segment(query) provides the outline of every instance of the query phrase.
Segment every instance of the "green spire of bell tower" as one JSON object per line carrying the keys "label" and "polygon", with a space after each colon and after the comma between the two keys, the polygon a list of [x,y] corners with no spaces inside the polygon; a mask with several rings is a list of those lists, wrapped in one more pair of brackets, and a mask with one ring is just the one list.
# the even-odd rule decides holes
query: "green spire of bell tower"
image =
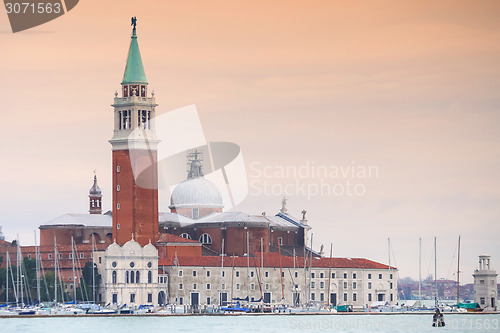
{"label": "green spire of bell tower", "polygon": [[136,24],[137,20],[134,16],[132,19],[133,30],[132,33],[130,46],[128,54],[126,66],[123,77],[122,84],[135,83],[147,83],[146,77],[143,65],[139,48],[137,40],[136,29]]}

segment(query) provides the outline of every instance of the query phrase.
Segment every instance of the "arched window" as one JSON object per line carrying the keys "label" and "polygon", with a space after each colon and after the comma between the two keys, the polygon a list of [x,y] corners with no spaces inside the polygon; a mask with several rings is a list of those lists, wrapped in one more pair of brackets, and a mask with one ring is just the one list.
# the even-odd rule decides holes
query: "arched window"
{"label": "arched window", "polygon": [[139,271],[136,271],[136,283],[140,283],[140,275]]}
{"label": "arched window", "polygon": [[117,283],[117,275],[116,271],[113,271],[112,274],[112,283],[115,284]]}
{"label": "arched window", "polygon": [[187,233],[183,233],[179,236],[186,239],[192,239],[190,235]]}
{"label": "arched window", "polygon": [[126,271],[125,274],[125,282],[128,283],[129,283],[129,271]]}
{"label": "arched window", "polygon": [[212,242],[212,240],[209,234],[205,233],[200,236],[199,241],[203,244],[211,244]]}
{"label": "arched window", "polygon": [[283,245],[283,238],[281,237],[279,237],[278,240],[279,245]]}
{"label": "arched window", "polygon": [[152,283],[152,271],[148,271],[148,283]]}
{"label": "arched window", "polygon": [[134,283],[135,279],[134,277],[135,277],[134,271],[130,271],[130,283]]}

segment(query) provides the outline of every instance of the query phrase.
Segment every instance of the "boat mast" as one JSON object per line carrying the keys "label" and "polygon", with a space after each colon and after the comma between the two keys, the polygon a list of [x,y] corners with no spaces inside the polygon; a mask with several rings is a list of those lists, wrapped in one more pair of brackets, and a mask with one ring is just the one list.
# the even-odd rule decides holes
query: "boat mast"
{"label": "boat mast", "polygon": [[438,306],[438,296],[437,277],[437,237],[434,237],[434,242],[435,266],[435,275],[434,273],[435,279],[435,304],[437,308]]}
{"label": "boat mast", "polygon": [[419,302],[419,306],[421,307],[421,250],[422,240],[423,239],[419,238],[419,294],[418,298]]}
{"label": "boat mast", "polygon": [[262,273],[264,272],[264,268],[263,257],[264,259],[263,252],[263,238],[261,236],[261,270],[259,273],[260,277],[260,281],[261,299],[261,304],[263,307],[263,286],[264,288],[263,282],[263,278]]}
{"label": "boat mast", "polygon": [[460,285],[459,287],[460,279],[460,245],[461,237],[459,234],[458,245],[458,257],[457,274],[457,306],[459,303],[459,297]]}
{"label": "boat mast", "polygon": [[40,275],[39,248],[37,245],[37,242],[36,231],[34,231],[35,246],[36,266],[36,272],[37,292],[37,298],[39,303],[41,302],[40,283]]}
{"label": "boat mast", "polygon": [[231,303],[232,305],[233,297],[233,293],[234,277],[234,262],[235,258],[233,254],[232,260],[232,264],[231,279]]}
{"label": "boat mast", "polygon": [[18,286],[20,290],[21,306],[22,307],[24,307],[24,296],[23,292],[22,269],[21,253],[19,241],[19,236],[17,239],[17,253],[18,273]]}
{"label": "boat mast", "polygon": [[247,254],[247,298],[248,306],[250,306],[250,296],[249,298],[250,292],[250,282],[249,263],[249,231],[247,230],[246,236]]}
{"label": "boat mast", "polygon": [[72,251],[72,264],[73,282],[73,291],[74,301],[76,305],[76,283],[75,264],[75,257],[74,244],[74,240],[72,235],[71,239]]}
{"label": "boat mast", "polygon": [[6,255],[7,259],[6,264],[6,305],[8,305],[9,297],[9,286],[8,282],[9,274],[9,255],[8,251],[6,251]]}
{"label": "boat mast", "polygon": [[94,252],[95,238],[93,233],[92,236],[92,288],[93,294],[92,301],[93,299],[93,304],[95,304],[95,265]]}
{"label": "boat mast", "polygon": [[57,250],[56,241],[56,237],[54,234],[54,299],[56,305],[57,303]]}
{"label": "boat mast", "polygon": [[222,306],[222,302],[223,282],[225,276],[224,271],[224,238],[222,239],[221,258],[221,283],[220,287],[221,287],[220,291],[219,300],[221,306]]}
{"label": "boat mast", "polygon": [[330,295],[330,291],[331,277],[332,261],[332,257],[333,245],[331,242],[330,253],[329,267],[328,280],[328,288],[327,297],[328,301],[327,303],[328,305],[328,309],[330,306],[330,300],[331,302]]}
{"label": "boat mast", "polygon": [[281,301],[282,303],[285,298],[284,293],[283,274],[282,268],[281,253],[280,251],[281,245],[278,239],[279,260],[280,266],[280,281],[281,283],[282,297]]}

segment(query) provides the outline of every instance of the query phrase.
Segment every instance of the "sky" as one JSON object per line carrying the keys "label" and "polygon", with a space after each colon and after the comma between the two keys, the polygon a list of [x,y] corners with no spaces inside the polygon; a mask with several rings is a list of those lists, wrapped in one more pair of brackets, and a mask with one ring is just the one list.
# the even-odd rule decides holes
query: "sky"
{"label": "sky", "polygon": [[[136,16],[140,48],[150,89],[155,89],[158,115],[195,103],[208,141],[230,141],[240,146],[247,170],[249,196],[233,210],[256,214],[275,214],[281,209],[282,190],[288,189],[288,212],[297,217],[306,209],[316,251],[333,243],[334,256],[362,257],[388,264],[388,237],[391,241],[391,263],[399,268],[399,276],[418,278],[419,241],[422,237],[422,277],[433,273],[433,241],[437,237],[438,278],[456,279],[457,239],[461,235],[461,281],[470,283],[480,253],[492,254],[492,266],[500,269],[500,94],[500,3],[496,1],[183,1],[141,2],[125,0],[85,0],[63,16],[38,27],[12,34],[6,13],[0,14],[0,114],[4,123],[0,135],[1,209],[0,224],[7,241],[19,236],[21,244],[32,244],[37,226],[66,213],[86,213],[94,168],[103,192],[104,210],[111,209],[111,168],[112,104],[115,90],[119,90],[131,35],[130,16]],[[289,171],[308,169],[357,170],[355,174],[297,177]],[[160,210],[168,211],[169,197],[160,197]],[[337,193],[313,191],[324,183],[323,189],[336,187]],[[371,167],[375,171],[368,175],[357,172]],[[349,196],[347,182],[358,191]]]}

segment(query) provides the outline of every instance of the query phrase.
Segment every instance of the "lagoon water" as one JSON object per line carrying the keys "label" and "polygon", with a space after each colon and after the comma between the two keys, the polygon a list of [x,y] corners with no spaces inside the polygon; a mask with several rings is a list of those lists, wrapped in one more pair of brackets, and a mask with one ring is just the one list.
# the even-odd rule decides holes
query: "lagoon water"
{"label": "lagoon water", "polygon": [[159,331],[164,332],[216,332],[220,333],[251,332],[285,332],[289,333],[316,332],[392,332],[397,333],[420,332],[455,332],[459,333],[472,332],[500,332],[500,314],[445,314],[446,327],[438,328],[431,327],[432,319],[432,314],[375,314],[369,315],[342,314],[338,315],[250,315],[228,316],[127,316],[105,317],[53,317],[31,318],[14,317],[0,319],[0,332],[45,332],[49,333],[68,332],[74,333],[83,332],[99,332],[142,333]]}

